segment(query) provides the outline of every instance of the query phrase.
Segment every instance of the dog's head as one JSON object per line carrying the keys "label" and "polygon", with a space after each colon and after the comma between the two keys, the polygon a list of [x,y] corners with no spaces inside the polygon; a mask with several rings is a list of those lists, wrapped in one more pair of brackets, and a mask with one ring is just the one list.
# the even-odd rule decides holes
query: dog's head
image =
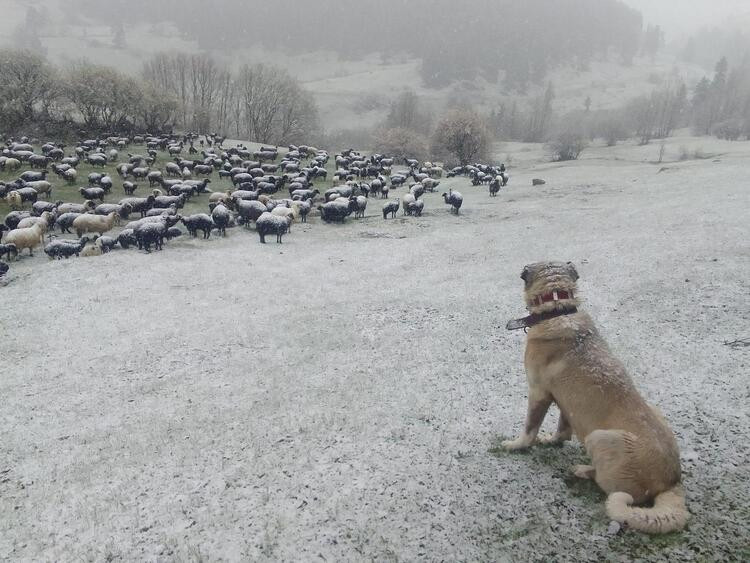
{"label": "dog's head", "polygon": [[538,314],[577,307],[579,303],[577,286],[576,282],[579,276],[575,266],[570,262],[540,262],[526,265],[521,275],[525,285],[524,295],[527,308],[532,314]]}

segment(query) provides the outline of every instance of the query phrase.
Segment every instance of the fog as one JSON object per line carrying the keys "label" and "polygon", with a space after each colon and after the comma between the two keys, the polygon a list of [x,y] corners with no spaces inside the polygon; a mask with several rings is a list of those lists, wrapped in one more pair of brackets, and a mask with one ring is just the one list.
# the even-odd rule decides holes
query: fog
{"label": "fog", "polygon": [[746,17],[750,16],[750,3],[746,0],[624,0],[626,4],[642,12],[645,21],[662,26],[670,36],[668,39],[672,39],[682,34],[707,26],[726,23],[729,18],[735,19],[736,16]]}

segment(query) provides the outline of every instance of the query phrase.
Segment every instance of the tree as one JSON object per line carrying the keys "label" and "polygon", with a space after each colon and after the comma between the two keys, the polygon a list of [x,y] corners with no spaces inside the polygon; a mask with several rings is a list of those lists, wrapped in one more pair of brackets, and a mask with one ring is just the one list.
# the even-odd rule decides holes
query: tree
{"label": "tree", "polygon": [[144,83],[140,86],[141,96],[137,111],[140,122],[146,132],[156,134],[171,131],[174,127],[174,123],[176,119],[179,105],[176,99],[171,95],[158,90],[151,83]]}
{"label": "tree", "polygon": [[555,97],[553,83],[549,82],[544,94],[534,101],[530,112],[525,141],[528,142],[541,142],[545,140],[553,115],[552,103]]}
{"label": "tree", "polygon": [[141,91],[136,81],[132,78],[124,75],[112,68],[82,61],[70,66],[64,86],[65,95],[79,114],[87,128],[96,131],[110,132],[126,130],[131,127],[138,113]]}
{"label": "tree", "polygon": [[42,56],[25,50],[0,49],[0,115],[6,124],[12,124],[22,121],[30,121],[34,119],[35,111],[39,106],[48,105],[57,94],[56,83],[56,72]]}
{"label": "tree", "polygon": [[437,126],[432,138],[432,153],[439,157],[448,156],[453,158],[461,165],[466,165],[474,161],[487,159],[490,145],[490,137],[481,117],[474,112],[465,110],[463,111],[454,111],[441,120]]}
{"label": "tree", "polygon": [[388,115],[385,121],[385,127],[391,129],[399,128],[408,129],[425,134],[429,131],[431,124],[430,116],[422,109],[418,96],[412,90],[407,90],[399,95],[391,104]]}
{"label": "tree", "polygon": [[377,152],[399,159],[414,158],[422,161],[428,158],[428,154],[427,139],[421,134],[406,128],[394,128],[390,129],[383,129],[375,133],[375,143],[374,147]]}

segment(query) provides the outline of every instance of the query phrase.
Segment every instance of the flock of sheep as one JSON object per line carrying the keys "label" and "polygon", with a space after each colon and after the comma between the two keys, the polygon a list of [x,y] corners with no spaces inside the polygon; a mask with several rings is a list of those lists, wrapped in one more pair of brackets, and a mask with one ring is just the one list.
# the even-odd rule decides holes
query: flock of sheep
{"label": "flock of sheep", "polygon": [[[30,139],[8,140],[0,158],[0,170],[19,174],[14,181],[0,183],[0,194],[11,209],[0,225],[0,277],[10,268],[2,259],[17,259],[25,249],[30,256],[40,245],[51,259],[101,255],[117,247],[161,250],[164,242],[183,234],[178,225],[183,225],[191,236],[209,238],[214,231],[224,236],[227,228],[239,225],[254,226],[262,244],[268,235],[275,235],[279,244],[294,222],[305,222],[315,208],[324,222],[344,222],[349,215],[364,218],[369,199],[377,197],[387,199],[382,209],[383,218],[395,217],[400,208],[405,216],[420,216],[424,209],[423,193],[436,191],[442,176],[468,175],[474,185],[487,184],[492,197],[509,181],[504,168],[478,164],[445,171],[439,166],[405,158],[405,171],[393,174],[394,159],[378,154],[366,156],[351,149],[336,155],[332,186],[321,194],[315,183],[328,178],[329,153],[309,146],[291,146],[283,157],[275,146],[252,151],[240,145],[225,149],[221,138],[191,134],[183,136],[137,136],[130,138],[116,136],[80,142],[69,152],[63,144],[44,143],[37,153]],[[53,201],[54,184],[50,181],[50,173],[69,186],[77,185],[82,164],[97,170],[88,174],[85,186],[78,189],[82,202]],[[451,190],[441,196],[457,215],[464,201],[461,193]],[[207,209],[202,213],[185,214],[185,205],[196,208],[195,199],[207,195]],[[232,189],[214,192],[209,187],[215,175],[231,182]],[[117,203],[104,201],[115,191],[115,177],[124,195]],[[388,199],[391,189],[408,188],[399,199]],[[126,153],[132,145],[144,145],[144,154]],[[127,154],[126,162],[118,162],[123,151]],[[289,197],[278,198],[286,188]],[[115,237],[113,230],[125,223]],[[67,232],[77,238],[61,238]]]}

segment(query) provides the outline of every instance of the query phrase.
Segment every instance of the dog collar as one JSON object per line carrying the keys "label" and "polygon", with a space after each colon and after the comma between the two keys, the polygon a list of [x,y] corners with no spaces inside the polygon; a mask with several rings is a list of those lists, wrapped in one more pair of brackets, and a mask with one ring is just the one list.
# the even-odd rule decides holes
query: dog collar
{"label": "dog collar", "polygon": [[546,303],[550,302],[554,302],[562,300],[573,299],[574,295],[572,291],[556,290],[549,293],[539,296],[535,297],[532,303],[536,306],[540,306]]}
{"label": "dog collar", "polygon": [[538,314],[533,314],[526,317],[509,321],[506,326],[507,331],[508,330],[528,329],[544,321],[561,316],[577,313],[577,307],[572,307],[572,308]]}

